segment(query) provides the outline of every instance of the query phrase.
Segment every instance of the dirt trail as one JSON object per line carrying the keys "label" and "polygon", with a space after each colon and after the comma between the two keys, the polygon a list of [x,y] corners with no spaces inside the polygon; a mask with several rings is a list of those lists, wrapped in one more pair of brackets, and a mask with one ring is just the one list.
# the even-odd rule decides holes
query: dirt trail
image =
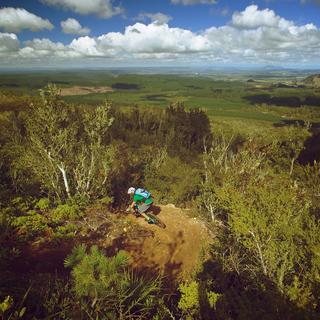
{"label": "dirt trail", "polygon": [[124,227],[124,233],[121,237],[114,239],[112,246],[113,253],[118,250],[123,249],[129,252],[132,259],[132,265],[135,269],[157,272],[159,272],[169,280],[179,280],[188,278],[196,267],[202,250],[206,246],[212,241],[212,236],[203,222],[198,219],[188,217],[182,210],[171,205],[166,206],[161,206],[159,211],[158,216],[166,225],[166,229],[162,229],[157,226],[148,224],[143,218],[136,218],[130,215],[129,219],[128,227]]}
{"label": "dirt trail", "polygon": [[108,255],[113,255],[120,250],[126,250],[131,255],[131,264],[134,269],[150,275],[162,274],[169,289],[182,279],[188,279],[197,266],[202,249],[209,245],[213,238],[205,224],[199,219],[190,217],[180,209],[168,204],[167,206],[155,207],[154,213],[166,224],[166,228],[162,229],[155,225],[149,224],[141,217],[137,218],[131,214],[110,214],[103,210],[89,209],[86,218],[78,222],[89,228],[82,234],[78,234],[76,238],[59,244],[50,242],[41,244],[30,244],[23,250],[22,254],[15,262],[13,270],[25,273],[34,272],[64,273],[68,271],[63,266],[63,260],[71,251],[76,244],[85,243],[89,246],[97,245]]}

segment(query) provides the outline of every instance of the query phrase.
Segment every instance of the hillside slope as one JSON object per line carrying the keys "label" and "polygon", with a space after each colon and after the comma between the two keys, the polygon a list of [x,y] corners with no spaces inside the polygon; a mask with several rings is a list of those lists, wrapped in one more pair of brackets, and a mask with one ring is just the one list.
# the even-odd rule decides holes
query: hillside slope
{"label": "hillside slope", "polygon": [[14,269],[20,272],[48,272],[53,273],[57,271],[62,273],[69,272],[63,266],[63,261],[75,245],[83,243],[88,246],[97,245],[108,255],[115,255],[120,249],[128,252],[131,258],[131,265],[136,271],[155,276],[162,275],[168,289],[175,287],[175,283],[189,278],[199,263],[204,248],[212,242],[213,236],[206,224],[197,218],[190,217],[180,209],[171,205],[156,207],[157,215],[166,225],[165,229],[149,224],[141,217],[136,217],[131,214],[111,214],[102,209],[88,209],[86,218],[79,222],[82,226],[82,231],[73,239],[59,243],[31,243],[23,250],[22,254],[15,264]]}
{"label": "hillside slope", "polygon": [[318,88],[320,87],[320,74],[313,74],[315,75],[311,75],[306,78],[305,78],[303,82],[307,85],[308,85]]}
{"label": "hillside slope", "polygon": [[160,273],[164,276],[168,283],[189,278],[192,271],[196,268],[203,250],[207,246],[212,242],[212,235],[204,223],[198,219],[189,217],[182,210],[171,205],[159,207],[158,217],[166,224],[166,228],[162,229],[155,225],[150,225],[141,217],[137,218],[132,215],[128,215],[121,235],[113,236],[108,236],[113,238],[111,246],[108,242],[106,238],[102,238],[98,241],[99,246],[104,247],[109,254],[113,254],[120,250],[125,250],[130,253],[133,268],[147,273],[154,274]]}

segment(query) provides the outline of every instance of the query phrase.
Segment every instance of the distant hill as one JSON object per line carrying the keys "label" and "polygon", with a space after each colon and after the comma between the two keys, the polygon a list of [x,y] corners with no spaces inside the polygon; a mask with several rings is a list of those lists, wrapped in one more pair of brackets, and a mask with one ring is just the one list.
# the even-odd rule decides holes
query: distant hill
{"label": "distant hill", "polygon": [[319,88],[320,86],[320,74],[313,74],[315,75],[311,75],[306,78],[305,78],[303,82],[307,85],[311,85],[311,86]]}

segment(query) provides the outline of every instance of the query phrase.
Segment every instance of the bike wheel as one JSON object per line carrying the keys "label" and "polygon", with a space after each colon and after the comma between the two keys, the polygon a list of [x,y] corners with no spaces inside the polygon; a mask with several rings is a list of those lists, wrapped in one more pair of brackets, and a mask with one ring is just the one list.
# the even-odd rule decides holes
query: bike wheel
{"label": "bike wheel", "polygon": [[161,228],[165,229],[166,227],[166,225],[156,216],[152,214],[148,213],[145,213],[149,216],[148,217],[152,219],[153,223]]}

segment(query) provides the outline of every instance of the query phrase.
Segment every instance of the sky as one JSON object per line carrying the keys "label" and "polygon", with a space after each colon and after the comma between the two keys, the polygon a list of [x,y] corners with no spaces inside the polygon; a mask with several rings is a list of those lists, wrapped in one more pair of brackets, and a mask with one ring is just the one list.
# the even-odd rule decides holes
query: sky
{"label": "sky", "polygon": [[263,0],[257,1],[235,0],[67,0],[0,0],[0,67],[104,67],[131,66],[260,66],[269,65],[295,67],[320,67],[320,0]]}

